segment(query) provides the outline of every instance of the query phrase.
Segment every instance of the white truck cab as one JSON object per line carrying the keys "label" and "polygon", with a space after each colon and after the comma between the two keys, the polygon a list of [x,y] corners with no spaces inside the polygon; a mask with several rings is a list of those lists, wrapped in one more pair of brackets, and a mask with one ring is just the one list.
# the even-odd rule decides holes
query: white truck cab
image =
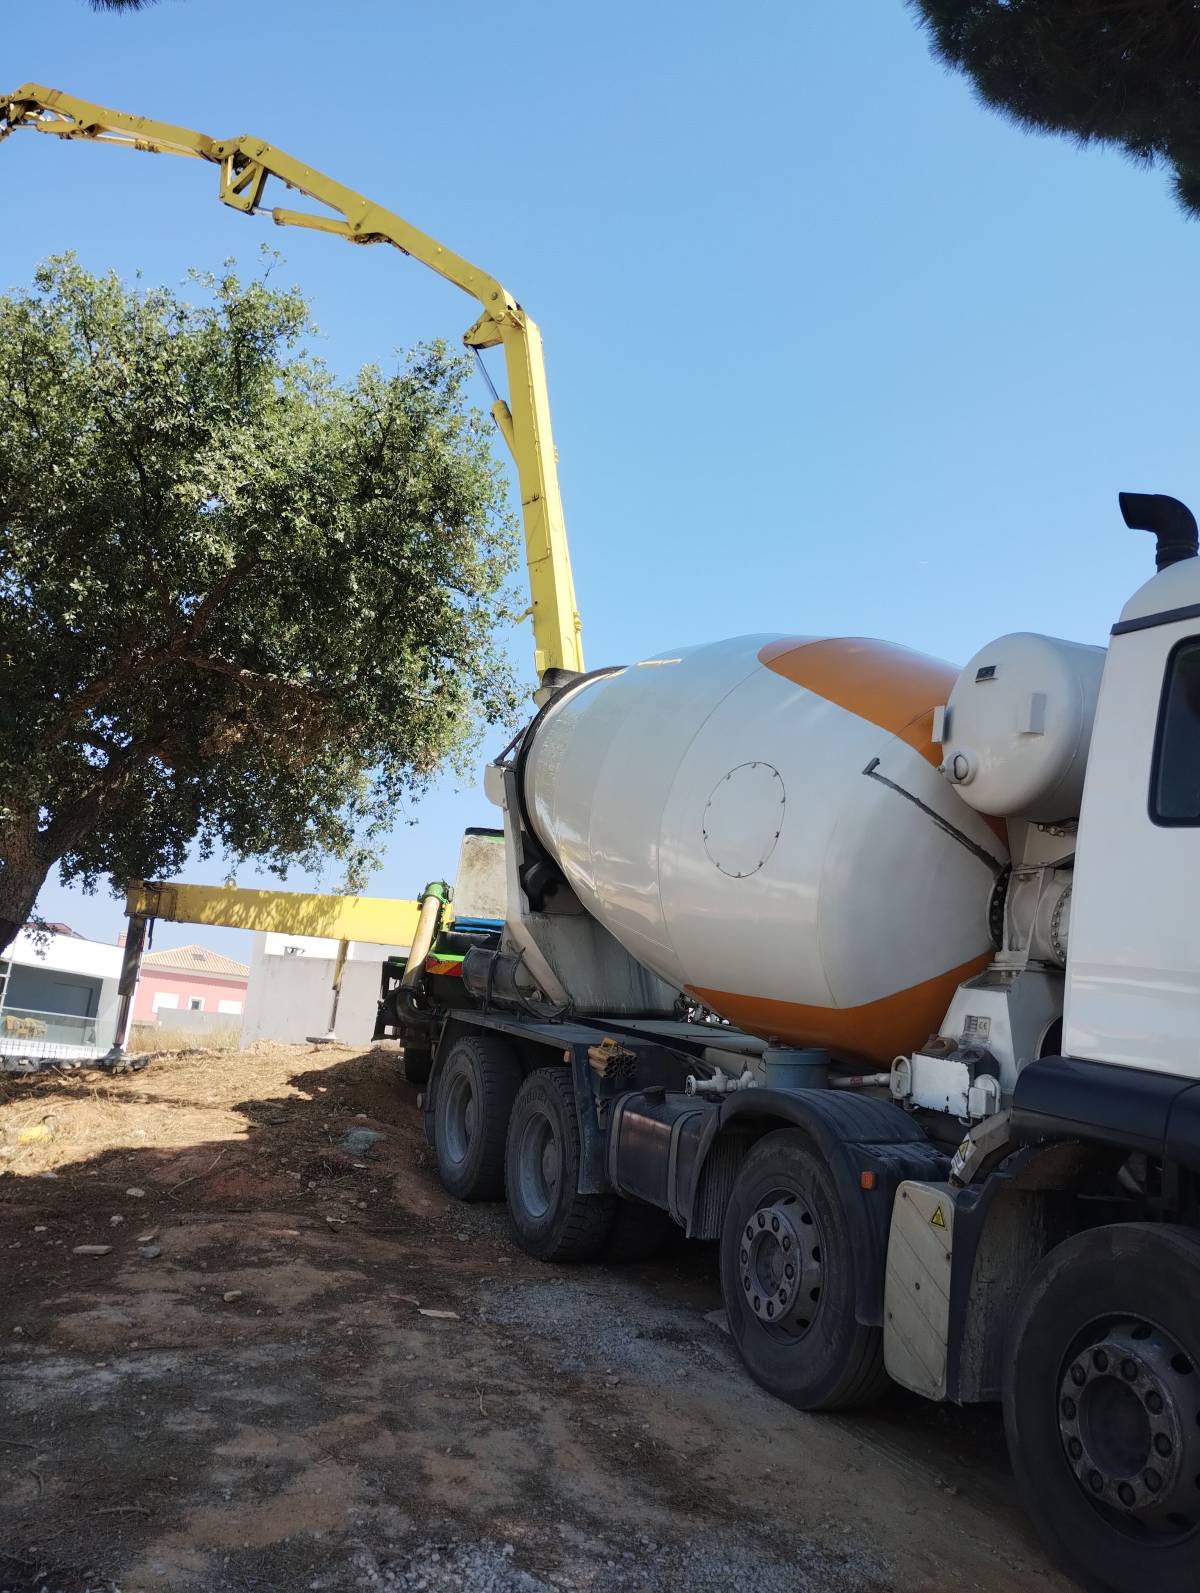
{"label": "white truck cab", "polygon": [[1096,714],[1079,826],[1066,979],[1063,1048],[1067,1056],[1161,1072],[1187,1080],[1200,1076],[1200,562],[1188,557],[1161,570],[1130,599],[1113,631]]}

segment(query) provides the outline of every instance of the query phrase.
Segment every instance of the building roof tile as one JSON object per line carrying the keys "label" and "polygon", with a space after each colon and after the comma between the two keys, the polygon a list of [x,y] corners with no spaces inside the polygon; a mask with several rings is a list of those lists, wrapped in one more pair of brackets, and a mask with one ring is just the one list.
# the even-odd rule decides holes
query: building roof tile
{"label": "building roof tile", "polygon": [[142,959],[143,968],[212,975],[210,976],[248,979],[248,965],[197,944],[191,944],[148,953]]}

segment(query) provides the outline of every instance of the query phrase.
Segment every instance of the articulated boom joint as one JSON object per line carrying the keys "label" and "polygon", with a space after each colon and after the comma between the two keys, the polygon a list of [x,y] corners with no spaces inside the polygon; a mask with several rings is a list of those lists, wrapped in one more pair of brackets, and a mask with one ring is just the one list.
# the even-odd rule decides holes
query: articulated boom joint
{"label": "articulated boom joint", "polygon": [[483,305],[483,314],[464,336],[466,346],[475,350],[503,345],[508,375],[509,403],[499,399],[491,411],[517,466],[530,573],[537,576],[533,599],[535,657],[539,678],[547,668],[583,669],[583,656],[552,436],[539,329],[497,280],[399,216],[255,137],[218,141],[196,131],[108,109],[40,85],[28,83],[0,103],[0,141],[21,126],[67,140],[87,140],[150,152],[207,160],[220,166],[219,200],[242,214],[262,213],[264,192],[272,176],[333,214],[277,208],[268,212],[276,224],[326,232],[355,244],[387,243],[427,266]]}

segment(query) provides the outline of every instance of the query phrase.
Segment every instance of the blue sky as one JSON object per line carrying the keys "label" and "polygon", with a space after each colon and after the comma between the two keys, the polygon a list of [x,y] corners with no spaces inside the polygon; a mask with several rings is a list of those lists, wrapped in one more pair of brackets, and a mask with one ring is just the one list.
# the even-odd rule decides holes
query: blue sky
{"label": "blue sky", "polygon": [[[1126,596],[1152,571],[1152,541],[1123,529],[1117,490],[1165,491],[1197,502],[1194,300],[1200,231],[1175,209],[1163,174],[1140,171],[1114,153],[1023,134],[974,102],[966,85],[934,64],[902,1],[610,0],[606,6],[402,0],[167,0],[140,16],[97,17],[79,0],[9,8],[0,42],[0,89],[32,80],[220,136],[255,132],[395,209],[499,277],[541,323],[587,658],[592,667],[741,631],[879,635],[961,662],[991,636],[1021,628],[1101,642]],[[187,270],[275,245],[313,302],[326,359],[346,373],[436,334],[456,339],[475,316],[470,300],[396,253],[275,229],[219,206],[212,167],[20,136],[0,148],[0,192],[6,224],[0,290],[26,283],[40,258],[73,247],[86,265],[178,284]],[[427,878],[453,872],[461,828],[493,818],[481,792],[448,780],[400,823],[371,893],[411,896]],[[51,886],[40,907],[98,938],[116,938],[118,906]],[[162,925],[158,945],[201,939],[238,954],[243,937]],[[512,654],[527,668],[532,645],[518,632]],[[216,863],[189,870],[195,879],[220,879]]]}

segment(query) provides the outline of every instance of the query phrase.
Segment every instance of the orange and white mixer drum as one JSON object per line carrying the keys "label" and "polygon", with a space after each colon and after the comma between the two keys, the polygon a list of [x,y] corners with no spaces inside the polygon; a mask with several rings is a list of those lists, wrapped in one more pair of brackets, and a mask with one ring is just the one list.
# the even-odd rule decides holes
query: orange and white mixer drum
{"label": "orange and white mixer drum", "polygon": [[938,771],[942,755],[932,741],[933,710],[947,702],[958,670],[903,648],[870,640],[750,636],[697,647],[575,682],[554,698],[533,726],[523,756],[524,805],[536,833],[585,906],[635,958],[748,1031],[786,1044],[827,1046],[836,1056],[886,1065],[936,1033],[956,987],[990,959],[989,905],[1008,854],[995,825],[968,807]]}

